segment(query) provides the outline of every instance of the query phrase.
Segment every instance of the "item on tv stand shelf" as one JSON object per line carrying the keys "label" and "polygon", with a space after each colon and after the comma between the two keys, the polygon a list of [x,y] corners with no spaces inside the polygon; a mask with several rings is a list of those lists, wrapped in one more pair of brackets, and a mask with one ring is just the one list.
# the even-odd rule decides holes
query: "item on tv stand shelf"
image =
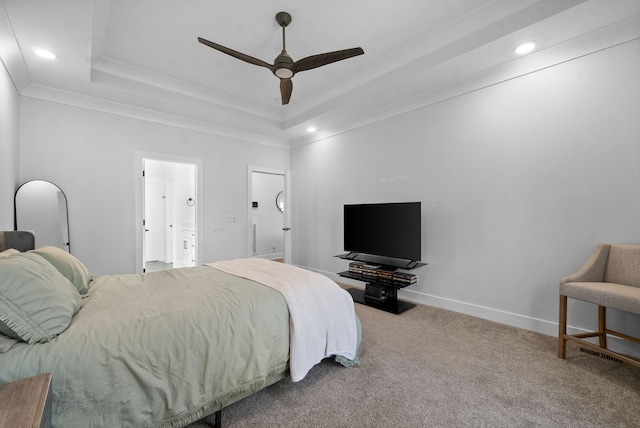
{"label": "item on tv stand shelf", "polygon": [[351,252],[349,253],[344,255],[343,259],[355,259],[358,255],[358,253],[356,252]]}
{"label": "item on tv stand shelf", "polygon": [[420,263],[417,261],[410,261],[405,267],[405,269],[413,269],[417,267],[419,267]]}
{"label": "item on tv stand shelf", "polygon": [[417,283],[417,276],[409,273],[401,272],[395,272],[392,277],[394,285],[395,284],[401,286],[406,286]]}
{"label": "item on tv stand shelf", "polygon": [[[355,302],[369,306],[395,314],[399,314],[407,310],[416,306],[416,304],[402,300],[398,300],[397,295],[398,288],[396,286],[379,283],[373,283],[367,282],[364,290],[355,287],[347,289]],[[353,280],[358,278],[349,277]],[[361,281],[366,281],[363,277]]]}
{"label": "item on tv stand shelf", "polygon": [[364,298],[365,302],[370,303],[378,304],[383,304],[386,302],[388,295],[387,291],[384,287],[375,285],[367,284],[364,293]]}
{"label": "item on tv stand shelf", "polygon": [[357,274],[362,275],[362,269],[365,264],[364,262],[360,262],[357,261],[349,263],[349,272],[353,274]]}
{"label": "item on tv stand shelf", "polygon": [[377,270],[381,267],[379,265],[366,264],[362,266],[362,274],[365,279],[369,279],[374,281],[377,280],[378,274]]}

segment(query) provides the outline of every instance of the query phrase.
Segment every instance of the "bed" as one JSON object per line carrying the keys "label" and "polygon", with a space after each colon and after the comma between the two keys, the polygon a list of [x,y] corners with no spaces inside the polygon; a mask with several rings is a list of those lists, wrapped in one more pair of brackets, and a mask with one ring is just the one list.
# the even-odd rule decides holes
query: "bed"
{"label": "bed", "polygon": [[[288,376],[294,381],[300,381],[313,366],[325,358],[332,357],[345,366],[356,365],[361,333],[350,295],[326,277],[297,267],[259,259],[244,259],[213,263],[208,265],[141,274],[93,276],[81,262],[65,251],[52,247],[34,248],[28,236],[0,231],[0,384],[46,372],[52,373],[52,425],[62,427],[182,427],[214,413],[218,416],[221,409]],[[6,250],[13,246],[23,251]]]}

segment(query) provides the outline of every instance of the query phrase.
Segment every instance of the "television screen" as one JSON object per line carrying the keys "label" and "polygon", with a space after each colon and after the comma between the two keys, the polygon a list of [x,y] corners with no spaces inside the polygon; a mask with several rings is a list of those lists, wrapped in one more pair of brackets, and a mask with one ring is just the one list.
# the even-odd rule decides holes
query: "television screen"
{"label": "television screen", "polygon": [[421,202],[405,202],[400,203],[356,204],[344,206],[344,251],[417,261],[421,260]]}

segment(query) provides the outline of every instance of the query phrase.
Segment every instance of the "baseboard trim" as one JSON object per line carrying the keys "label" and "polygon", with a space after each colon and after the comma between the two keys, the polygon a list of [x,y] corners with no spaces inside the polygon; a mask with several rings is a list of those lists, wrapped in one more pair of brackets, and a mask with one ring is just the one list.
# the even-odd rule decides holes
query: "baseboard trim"
{"label": "baseboard trim", "polygon": [[[552,336],[557,336],[558,328],[557,323],[525,316],[518,314],[478,305],[446,298],[423,293],[412,290],[402,289],[398,293],[398,298],[412,302],[449,310],[493,321]],[[334,273],[322,271],[317,269],[305,267],[307,269],[315,271],[329,277],[337,282],[360,288],[364,288],[363,283],[355,283]]]}
{"label": "baseboard trim", "polygon": [[508,325],[540,333],[551,336],[557,336],[558,328],[557,323],[497,309],[488,307],[441,297],[418,292],[411,290],[400,290],[399,297],[412,301],[473,316]]}
{"label": "baseboard trim", "polygon": [[[448,310],[496,322],[554,337],[558,337],[558,322],[545,320],[474,304],[405,289],[401,289],[398,294],[398,298],[408,301]],[[613,336],[608,336],[609,348],[625,355],[640,357],[640,351],[632,344]],[[350,287],[364,288],[364,283],[341,277],[335,273],[303,266],[300,267],[317,272],[326,276],[337,282]],[[566,331],[570,334],[587,333],[586,329],[568,326]]]}

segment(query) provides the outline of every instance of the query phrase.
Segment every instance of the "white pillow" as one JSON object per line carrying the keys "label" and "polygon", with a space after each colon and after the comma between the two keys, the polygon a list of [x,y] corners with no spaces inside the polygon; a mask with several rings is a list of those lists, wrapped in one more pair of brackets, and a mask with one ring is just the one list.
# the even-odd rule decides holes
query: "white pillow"
{"label": "white pillow", "polygon": [[17,253],[19,253],[21,252],[13,248],[10,248],[1,252],[0,253],[0,257],[7,257]]}

